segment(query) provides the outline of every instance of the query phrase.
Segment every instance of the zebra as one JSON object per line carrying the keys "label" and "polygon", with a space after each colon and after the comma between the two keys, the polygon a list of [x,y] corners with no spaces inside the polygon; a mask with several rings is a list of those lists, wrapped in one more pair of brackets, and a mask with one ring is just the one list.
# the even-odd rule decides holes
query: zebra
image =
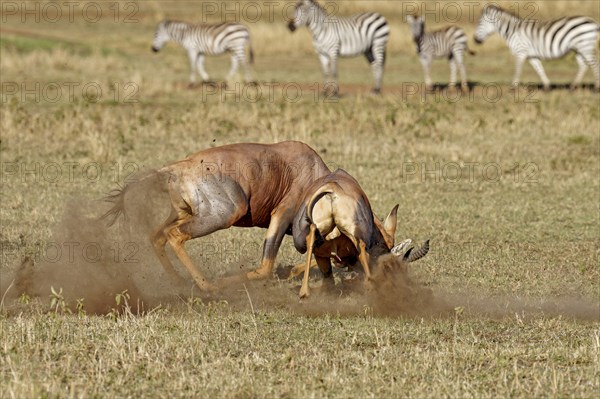
{"label": "zebra", "polygon": [[590,17],[580,16],[565,17],[550,21],[524,20],[515,15],[496,6],[490,5],[483,9],[475,34],[475,41],[480,44],[490,35],[496,32],[505,40],[516,61],[515,73],[512,85],[518,87],[523,63],[527,59],[541,79],[545,90],[549,89],[550,82],[541,63],[541,59],[554,59],[561,58],[571,51],[575,52],[579,70],[570,88],[574,89],[579,86],[588,67],[592,69],[595,79],[595,87],[596,91],[600,90],[600,65],[596,56],[595,48],[600,25]]}
{"label": "zebra", "polygon": [[[375,80],[373,92],[380,93],[385,60],[386,46],[389,37],[390,29],[384,17],[377,13],[369,12],[346,17],[330,16],[323,7],[313,0],[299,0],[296,5],[294,19],[289,21],[288,28],[293,32],[299,27],[306,25],[313,37],[313,45],[319,56],[323,71],[325,85],[333,83],[334,93],[338,92],[337,77],[337,57],[351,57],[363,54],[371,65]],[[333,82],[329,81],[331,75]]]}
{"label": "zebra", "polygon": [[460,28],[456,26],[451,26],[432,32],[425,32],[425,22],[422,16],[407,15],[406,20],[411,26],[412,33],[418,55],[424,71],[426,88],[430,91],[433,87],[430,75],[431,65],[434,58],[447,57],[450,65],[450,79],[449,86],[453,88],[456,84],[456,71],[457,65],[461,75],[461,89],[468,90],[467,76],[464,64],[464,53],[466,49],[473,56],[475,53],[469,49],[467,43],[468,39],[464,31]]}
{"label": "zebra", "polygon": [[231,68],[225,80],[230,81],[238,69],[240,63],[244,69],[246,82],[251,82],[252,78],[250,70],[246,61],[245,46],[249,47],[249,62],[253,63],[254,56],[247,27],[239,23],[201,24],[191,24],[186,22],[165,20],[159,23],[156,30],[152,46],[152,51],[157,52],[169,41],[173,41],[179,44],[187,51],[190,64],[190,86],[196,82],[196,68],[204,82],[210,82],[210,78],[204,67],[205,55],[219,55],[227,52],[231,53]]}

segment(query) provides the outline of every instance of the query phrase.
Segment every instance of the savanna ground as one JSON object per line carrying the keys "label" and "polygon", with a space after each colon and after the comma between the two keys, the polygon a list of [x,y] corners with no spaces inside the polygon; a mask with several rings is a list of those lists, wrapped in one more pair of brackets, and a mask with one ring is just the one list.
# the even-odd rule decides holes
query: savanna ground
{"label": "savanna ground", "polygon": [[[202,3],[152,1],[115,4],[97,3],[105,16],[96,22],[80,13],[52,24],[52,15],[24,18],[3,6],[1,40],[1,96],[2,223],[0,387],[1,397],[67,396],[340,397],[424,397],[555,396],[596,397],[600,395],[600,271],[599,267],[600,119],[599,96],[589,90],[508,90],[514,62],[498,37],[474,49],[479,53],[466,59],[473,90],[467,97],[443,90],[425,95],[421,88],[422,73],[401,14],[407,5],[439,10],[434,26],[444,25],[443,3],[338,2],[340,15],[373,8],[387,16],[393,28],[382,96],[370,96],[371,74],[364,59],[340,61],[341,97],[333,99],[320,95],[320,69],[305,29],[289,34],[280,13],[285,3],[276,4],[274,20],[249,23],[256,54],[254,72],[260,89],[232,85],[228,94],[209,86],[187,87],[188,65],[182,50],[170,44],[159,55],[149,52],[155,23],[165,17],[200,20]],[[170,285],[145,238],[152,224],[167,212],[153,194],[132,197],[132,218],[109,230],[95,219],[107,209],[99,199],[136,171],[164,165],[203,148],[237,142],[272,142],[300,139],[315,148],[332,167],[343,167],[359,180],[380,217],[399,202],[398,238],[432,239],[432,252],[401,275],[401,282],[381,300],[348,288],[339,273],[335,293],[315,291],[307,301],[297,299],[299,283],[276,279],[232,288],[211,296]],[[194,260],[211,278],[248,270],[258,265],[264,229],[230,229],[186,244]],[[599,19],[598,2],[580,2],[574,11],[568,1],[515,3],[523,13],[541,19],[579,12]],[[567,84],[577,72],[574,56],[544,64],[552,83]],[[286,237],[278,262],[278,277],[302,258]],[[207,60],[207,70],[221,80],[229,66],[227,57]],[[447,82],[448,64],[438,60],[433,75],[437,82]],[[465,14],[459,21],[471,37],[475,22]],[[527,64],[522,80],[537,83],[538,78]],[[316,272],[310,283],[317,289],[321,277]]]}

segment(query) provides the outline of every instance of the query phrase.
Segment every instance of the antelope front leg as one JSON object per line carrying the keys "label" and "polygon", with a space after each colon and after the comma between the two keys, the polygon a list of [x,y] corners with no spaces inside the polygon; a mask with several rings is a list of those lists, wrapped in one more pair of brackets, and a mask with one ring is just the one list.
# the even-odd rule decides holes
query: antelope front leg
{"label": "antelope front leg", "polygon": [[371,275],[369,265],[369,256],[366,250],[366,245],[364,241],[360,240],[359,241],[358,245],[359,253],[359,260],[365,272],[365,282],[369,282],[371,279]]}
{"label": "antelope front leg", "polygon": [[[307,263],[303,262],[297,264],[292,268],[288,277],[288,281],[289,280],[303,273],[305,269],[306,264]],[[310,266],[311,268],[316,267],[317,267],[317,263],[316,260],[311,262]]]}
{"label": "antelope front leg", "polygon": [[315,238],[316,224],[311,224],[309,229],[309,233],[306,240],[307,242],[307,258],[305,267],[303,280],[299,295],[301,299],[302,298],[308,297],[310,293],[308,284],[310,268],[313,249]]}
{"label": "antelope front leg", "polygon": [[333,276],[331,261],[330,257],[320,257],[315,255],[316,261],[323,275],[323,284],[329,287],[333,287],[335,284]]}

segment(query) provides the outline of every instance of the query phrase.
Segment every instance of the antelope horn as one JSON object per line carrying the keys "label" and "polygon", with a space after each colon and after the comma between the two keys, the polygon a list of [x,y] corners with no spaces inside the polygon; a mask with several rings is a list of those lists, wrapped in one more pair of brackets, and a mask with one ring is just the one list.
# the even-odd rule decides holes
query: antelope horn
{"label": "antelope horn", "polygon": [[413,262],[422,258],[428,254],[430,248],[429,245],[429,240],[427,240],[423,245],[423,246],[414,252],[411,251],[415,248],[413,248],[409,249],[405,254],[402,259],[408,263],[409,263]]}

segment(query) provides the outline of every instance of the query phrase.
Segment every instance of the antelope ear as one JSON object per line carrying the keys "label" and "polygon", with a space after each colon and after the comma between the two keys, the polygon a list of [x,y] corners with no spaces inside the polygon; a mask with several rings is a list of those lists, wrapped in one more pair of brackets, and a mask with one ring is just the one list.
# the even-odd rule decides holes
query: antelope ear
{"label": "antelope ear", "polygon": [[383,227],[387,234],[389,234],[393,241],[395,241],[395,236],[397,220],[397,213],[399,205],[400,204],[396,204],[390,212],[386,218],[384,222]]}

